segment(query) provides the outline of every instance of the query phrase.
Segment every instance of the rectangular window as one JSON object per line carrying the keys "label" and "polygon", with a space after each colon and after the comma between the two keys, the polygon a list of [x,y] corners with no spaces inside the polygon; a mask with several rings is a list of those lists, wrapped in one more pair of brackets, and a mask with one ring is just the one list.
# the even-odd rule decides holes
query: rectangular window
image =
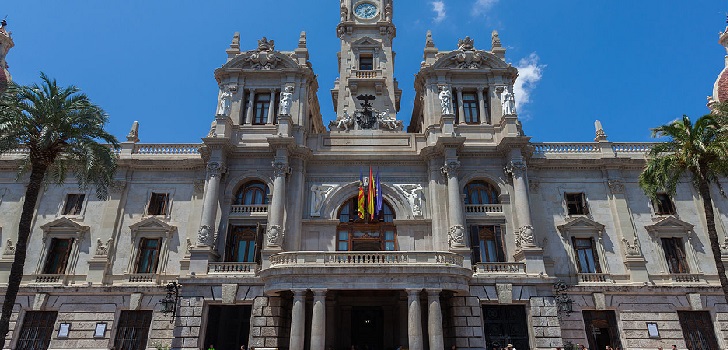
{"label": "rectangular window", "polygon": [[151,195],[147,212],[148,215],[167,215],[167,210],[169,199],[169,193],[154,193],[154,191]]}
{"label": "rectangular window", "polygon": [[373,70],[373,56],[369,55],[361,55],[359,58],[359,70]]}
{"label": "rectangular window", "polygon": [[501,227],[497,225],[491,226],[471,226],[471,249],[473,262],[480,262],[484,263],[493,262],[501,262],[505,261],[505,255],[503,249],[503,244],[501,231]]}
{"label": "rectangular window", "polygon": [[580,273],[602,273],[599,265],[597,252],[595,246],[595,242],[593,238],[580,238],[572,237],[572,241],[575,251],[578,268]]}
{"label": "rectangular window", "polygon": [[139,250],[136,267],[136,273],[156,273],[161,243],[161,238],[149,239],[151,238],[140,238]]}
{"label": "rectangular window", "polygon": [[385,229],[384,236],[384,250],[387,251],[395,251],[395,236],[394,231],[386,230]]}
{"label": "rectangular window", "polygon": [[85,194],[67,194],[66,198],[66,202],[63,211],[63,215],[80,215],[85,197]]}
{"label": "rectangular window", "polygon": [[20,350],[25,350],[48,349],[57,316],[57,311],[27,311],[24,316],[22,328],[19,333],[18,340],[15,349]]}
{"label": "rectangular window", "polygon": [[340,251],[348,251],[349,249],[349,232],[347,231],[339,231],[338,233],[337,246],[337,250]]}
{"label": "rectangular window", "polygon": [[588,215],[589,211],[588,210],[584,193],[565,193],[565,197],[568,215]]}
{"label": "rectangular window", "polygon": [[252,124],[257,125],[263,125],[267,123],[268,119],[268,113],[270,106],[270,93],[259,93],[255,95],[254,113],[253,120]]}
{"label": "rectangular window", "polygon": [[662,244],[669,271],[671,274],[684,273],[689,273],[689,271],[683,243],[681,238],[661,238]]}
{"label": "rectangular window", "polygon": [[69,238],[68,239],[52,238],[50,244],[42,274],[64,274],[71,250],[73,239]]}
{"label": "rectangular window", "polygon": [[653,205],[655,209],[656,215],[672,215],[676,214],[676,211],[672,201],[669,195],[665,193],[658,193],[656,197],[653,201]]}
{"label": "rectangular window", "polygon": [[478,101],[477,97],[475,93],[463,93],[463,103],[465,123],[475,124],[480,122],[479,110]]}
{"label": "rectangular window", "polygon": [[114,341],[114,348],[120,350],[145,350],[147,345],[147,339],[152,317],[152,310],[142,310],[138,311],[130,310],[122,310],[120,316],[118,323],[116,326],[117,331]]}
{"label": "rectangular window", "polygon": [[226,255],[226,261],[231,262],[255,262],[257,228],[254,226],[232,226],[230,237],[228,244],[228,251]]}

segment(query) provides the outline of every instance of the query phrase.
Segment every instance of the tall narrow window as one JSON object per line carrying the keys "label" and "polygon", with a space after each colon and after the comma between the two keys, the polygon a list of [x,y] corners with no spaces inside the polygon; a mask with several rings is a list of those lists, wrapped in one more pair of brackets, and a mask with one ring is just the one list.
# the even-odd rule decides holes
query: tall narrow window
{"label": "tall narrow window", "polygon": [[226,261],[233,262],[255,262],[256,250],[257,231],[256,226],[233,226],[231,229],[230,238],[228,241],[228,251],[226,255]]}
{"label": "tall narrow window", "polygon": [[496,225],[492,226],[471,226],[471,249],[473,262],[480,262],[484,263],[491,262],[500,262],[505,261],[501,231],[500,226]]}
{"label": "tall narrow window", "polygon": [[71,238],[66,239],[56,238],[52,238],[50,244],[43,270],[43,274],[64,274],[65,272],[67,263],[70,255],[73,239]]}
{"label": "tall narrow window", "polygon": [[142,310],[138,311],[132,310],[122,310],[118,322],[116,326],[117,330],[114,340],[114,348],[120,350],[142,350],[146,349],[149,330],[151,324],[152,314],[152,310]]}
{"label": "tall narrow window", "polygon": [[588,210],[584,193],[565,193],[565,198],[567,209],[567,213],[570,215],[588,215],[589,211]]}
{"label": "tall narrow window", "polygon": [[672,215],[676,214],[676,211],[672,201],[669,195],[665,193],[658,193],[656,197],[653,202],[653,205],[655,209],[655,213],[658,215]]}
{"label": "tall narrow window", "polygon": [[156,273],[161,243],[161,238],[143,238],[140,239],[136,268],[136,273]]}
{"label": "tall narrow window", "polygon": [[253,181],[245,184],[240,188],[236,194],[235,198],[234,205],[249,205],[268,204],[268,186],[260,181]]}
{"label": "tall narrow window", "polygon": [[371,55],[361,55],[359,58],[359,70],[373,70],[373,56]]}
{"label": "tall narrow window", "polygon": [[463,98],[464,119],[465,123],[476,124],[480,122],[479,110],[478,101],[476,93],[465,92],[462,94]]}
{"label": "tall narrow window", "polygon": [[147,212],[148,215],[167,215],[167,210],[169,199],[168,193],[154,193],[154,191],[151,195]]}
{"label": "tall narrow window", "polygon": [[262,125],[267,123],[268,119],[268,113],[270,106],[270,93],[257,93],[255,96],[255,102],[254,106],[255,108],[254,113],[253,120],[252,124],[258,125]]}
{"label": "tall narrow window", "polygon": [[48,349],[57,316],[57,311],[27,311],[23,319],[23,324],[19,334],[15,349],[20,350],[27,350]]}
{"label": "tall narrow window", "polygon": [[664,250],[666,261],[668,266],[669,272],[674,274],[681,273],[689,273],[684,246],[681,238],[661,238],[663,250]]}
{"label": "tall narrow window", "polygon": [[595,242],[593,238],[580,238],[572,237],[572,241],[574,248],[578,267],[580,273],[602,273],[598,261],[598,257],[595,245]]}
{"label": "tall narrow window", "polygon": [[63,215],[80,215],[85,197],[85,194],[68,194],[66,197],[66,202],[63,211]]}

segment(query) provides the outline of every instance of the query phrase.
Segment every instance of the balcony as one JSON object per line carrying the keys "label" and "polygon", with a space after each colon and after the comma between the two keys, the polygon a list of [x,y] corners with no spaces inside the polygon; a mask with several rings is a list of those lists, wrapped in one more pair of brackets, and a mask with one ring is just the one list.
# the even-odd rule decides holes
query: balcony
{"label": "balcony", "polygon": [[330,289],[357,290],[367,290],[377,286],[387,289],[404,289],[416,285],[426,288],[435,288],[465,291],[469,289],[468,282],[472,275],[472,270],[464,267],[464,256],[445,251],[298,251],[277,253],[268,258],[269,266],[264,266],[259,273],[267,291],[289,290],[293,288],[312,288],[312,286],[325,286]]}
{"label": "balcony", "polygon": [[696,283],[701,282],[701,275],[699,274],[682,273],[679,273],[675,274],[671,274],[669,275],[671,282],[686,283]]}
{"label": "balcony", "polygon": [[208,274],[244,275],[256,275],[259,270],[259,266],[257,263],[245,262],[210,262],[208,265]]}
{"label": "balcony", "polygon": [[463,206],[467,216],[482,216],[495,215],[493,214],[499,215],[503,214],[503,204],[468,204]]}
{"label": "balcony", "polygon": [[268,212],[268,204],[263,204],[259,205],[231,205],[230,216],[234,217],[235,216],[266,216]]}
{"label": "balcony", "polygon": [[38,274],[35,278],[35,283],[52,284],[65,284],[66,280],[66,275],[64,274]]}
{"label": "balcony", "polygon": [[382,76],[382,71],[383,70],[380,69],[376,70],[352,70],[352,78],[367,80],[368,79],[372,79],[381,78]]}
{"label": "balcony", "polygon": [[153,273],[136,273],[134,274],[129,274],[128,282],[135,283],[158,283],[157,274]]}
{"label": "balcony", "polygon": [[526,267],[525,263],[509,262],[496,262],[494,263],[478,263],[473,266],[474,273],[481,275],[501,275],[505,274],[512,275],[526,275]]}
{"label": "balcony", "polygon": [[578,273],[577,276],[578,283],[614,283],[610,274],[604,273]]}

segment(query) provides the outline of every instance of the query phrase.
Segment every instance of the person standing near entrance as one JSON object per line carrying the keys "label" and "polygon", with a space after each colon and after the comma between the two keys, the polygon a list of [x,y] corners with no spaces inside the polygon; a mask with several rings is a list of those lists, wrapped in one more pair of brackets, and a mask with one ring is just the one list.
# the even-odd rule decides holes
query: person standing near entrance
{"label": "person standing near entrance", "polygon": [[214,345],[212,344],[210,344],[207,350],[215,350]]}

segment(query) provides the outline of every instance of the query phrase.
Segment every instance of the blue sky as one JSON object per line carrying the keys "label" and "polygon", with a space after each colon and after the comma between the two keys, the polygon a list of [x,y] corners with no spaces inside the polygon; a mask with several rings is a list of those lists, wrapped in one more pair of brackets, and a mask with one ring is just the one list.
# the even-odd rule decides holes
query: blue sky
{"label": "blue sky", "polygon": [[[591,141],[594,137],[594,119],[600,119],[611,141],[650,141],[649,129],[686,114],[696,118],[706,113],[706,96],[712,93],[713,84],[724,63],[725,50],[717,43],[718,35],[725,27],[726,0],[666,1],[569,1],[444,0],[436,1],[394,0],[394,22],[397,27],[395,75],[403,92],[402,107],[397,117],[407,123],[411,117],[414,75],[420,66],[426,31],[431,29],[436,46],[443,51],[456,48],[457,40],[467,35],[475,39],[476,48],[490,49],[490,31],[498,29],[509,62],[521,68],[519,110],[525,132],[537,142],[568,141]],[[336,77],[336,53],[340,47],[335,31],[339,18],[338,0],[314,1],[289,0],[267,1],[27,1],[5,0],[0,6],[0,16],[6,15],[15,43],[7,58],[14,81],[24,84],[38,81],[41,70],[65,85],[76,84],[110,115],[109,130],[122,140],[135,120],[140,122],[140,140],[145,143],[198,142],[206,135],[216,107],[217,86],[212,71],[225,62],[225,52],[235,31],[241,32],[241,50],[253,49],[262,35],[275,40],[277,50],[294,50],[300,32],[306,30],[311,60],[320,85],[319,98],[325,123],[335,118],[329,92]]]}

